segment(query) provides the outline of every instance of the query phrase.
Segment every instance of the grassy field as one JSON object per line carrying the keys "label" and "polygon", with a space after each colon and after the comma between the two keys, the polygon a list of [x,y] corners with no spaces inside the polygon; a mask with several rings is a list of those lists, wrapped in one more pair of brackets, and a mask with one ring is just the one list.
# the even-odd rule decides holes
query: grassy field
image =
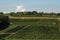
{"label": "grassy field", "polygon": [[33,18],[35,19],[31,18],[30,19],[28,18],[29,19],[24,18],[20,19],[22,18],[14,18],[16,19],[12,18],[10,20],[11,25],[7,28],[4,30],[0,31],[0,39],[2,40],[6,39],[4,40],[40,40],[38,39],[43,40],[48,40],[48,39],[52,40],[56,39],[56,40],[60,39],[60,24],[59,26],[60,22],[59,20],[58,22],[58,18],[47,18],[49,17],[45,18],[39,18],[41,17],[37,18]]}

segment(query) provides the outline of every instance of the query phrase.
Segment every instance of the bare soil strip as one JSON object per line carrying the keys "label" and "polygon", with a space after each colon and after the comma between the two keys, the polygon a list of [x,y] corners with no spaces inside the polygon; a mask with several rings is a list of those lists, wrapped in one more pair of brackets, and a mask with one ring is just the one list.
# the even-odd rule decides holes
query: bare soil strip
{"label": "bare soil strip", "polygon": [[56,20],[60,21],[60,17],[13,17],[9,16],[10,19],[58,19]]}
{"label": "bare soil strip", "polygon": [[8,17],[11,19],[60,19],[60,18],[54,17]]}

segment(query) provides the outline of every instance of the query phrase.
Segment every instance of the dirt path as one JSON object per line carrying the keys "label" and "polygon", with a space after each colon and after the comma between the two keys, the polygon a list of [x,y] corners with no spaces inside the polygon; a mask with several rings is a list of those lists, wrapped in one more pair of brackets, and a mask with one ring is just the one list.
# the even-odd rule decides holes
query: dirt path
{"label": "dirt path", "polygon": [[13,19],[60,19],[60,18],[52,17],[11,17],[11,16],[8,18]]}
{"label": "dirt path", "polygon": [[8,18],[13,19],[58,19],[56,20],[60,21],[60,17],[11,17],[11,16]]}

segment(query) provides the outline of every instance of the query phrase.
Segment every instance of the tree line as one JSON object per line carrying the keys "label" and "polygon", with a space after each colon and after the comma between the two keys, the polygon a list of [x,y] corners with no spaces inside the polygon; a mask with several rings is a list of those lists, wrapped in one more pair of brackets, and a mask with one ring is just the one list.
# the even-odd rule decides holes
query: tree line
{"label": "tree line", "polygon": [[[6,15],[17,16],[60,16],[60,13],[53,13],[55,12],[47,13],[34,11],[30,12],[32,11],[26,11],[24,12],[11,12],[6,14]],[[4,13],[2,12],[0,12],[0,15],[4,15]]]}

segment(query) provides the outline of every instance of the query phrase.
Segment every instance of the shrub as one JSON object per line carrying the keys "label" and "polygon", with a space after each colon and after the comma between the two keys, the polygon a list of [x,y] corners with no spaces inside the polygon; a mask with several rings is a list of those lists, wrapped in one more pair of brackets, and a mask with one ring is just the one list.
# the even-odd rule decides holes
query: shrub
{"label": "shrub", "polygon": [[0,30],[2,30],[8,27],[10,23],[9,24],[9,20],[8,16],[0,16]]}

